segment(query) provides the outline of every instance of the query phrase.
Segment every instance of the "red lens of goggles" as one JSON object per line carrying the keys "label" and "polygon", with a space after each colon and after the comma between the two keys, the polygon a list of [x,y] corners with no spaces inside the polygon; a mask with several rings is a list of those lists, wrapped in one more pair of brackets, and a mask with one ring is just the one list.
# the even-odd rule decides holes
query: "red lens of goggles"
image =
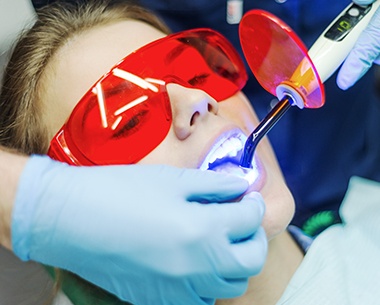
{"label": "red lens of goggles", "polygon": [[221,34],[209,29],[196,29],[173,34],[153,42],[128,55],[99,80],[84,96],[75,107],[67,121],[51,141],[48,155],[55,159],[77,165],[129,164],[136,163],[148,154],[164,140],[171,126],[172,118],[170,100],[166,90],[166,83],[176,83],[189,88],[201,89],[218,101],[224,100],[243,88],[247,80],[244,64],[232,45]]}

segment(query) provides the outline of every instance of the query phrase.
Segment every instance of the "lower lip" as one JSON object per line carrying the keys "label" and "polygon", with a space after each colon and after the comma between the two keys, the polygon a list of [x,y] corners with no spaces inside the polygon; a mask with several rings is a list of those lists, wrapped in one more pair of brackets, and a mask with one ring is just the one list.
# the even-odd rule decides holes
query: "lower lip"
{"label": "lower lip", "polygon": [[260,191],[263,186],[266,174],[264,168],[261,163],[257,158],[254,158],[254,162],[252,162],[252,168],[247,169],[243,168],[238,165],[231,162],[227,162],[220,165],[214,168],[213,167],[213,171],[230,174],[241,177],[247,180],[250,186],[247,192]]}

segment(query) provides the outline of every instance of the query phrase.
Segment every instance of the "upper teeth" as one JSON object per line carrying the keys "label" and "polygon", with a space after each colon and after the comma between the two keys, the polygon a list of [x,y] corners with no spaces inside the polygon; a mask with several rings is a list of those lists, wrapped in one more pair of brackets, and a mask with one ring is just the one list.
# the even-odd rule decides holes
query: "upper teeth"
{"label": "upper teeth", "polygon": [[238,153],[242,150],[245,142],[244,135],[238,135],[237,136],[231,137],[227,139],[223,139],[222,142],[217,143],[211,150],[200,167],[203,171],[208,169],[210,164],[214,163],[216,160],[226,158],[226,157],[231,158],[236,157]]}

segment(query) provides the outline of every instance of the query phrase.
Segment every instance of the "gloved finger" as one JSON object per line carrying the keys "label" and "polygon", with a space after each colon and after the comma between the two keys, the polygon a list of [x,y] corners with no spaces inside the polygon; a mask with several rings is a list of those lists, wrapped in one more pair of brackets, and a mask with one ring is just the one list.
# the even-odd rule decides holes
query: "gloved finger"
{"label": "gloved finger", "polygon": [[[165,295],[162,298],[162,302],[157,302],[157,297],[152,304],[178,305],[203,305],[214,304],[216,299],[234,298],[243,295],[247,289],[248,285],[248,278],[236,279],[226,279],[221,277],[214,273],[210,274],[196,275],[189,278],[181,279],[175,278],[169,279],[164,283],[165,287],[160,287],[161,282],[154,288],[160,291],[165,291]],[[145,300],[144,304],[151,304]],[[152,287],[156,284],[152,283]]]}
{"label": "gloved finger", "polygon": [[227,228],[226,233],[231,242],[235,242],[249,237],[256,232],[261,225],[265,210],[265,206],[264,201],[260,193],[252,192],[243,198],[240,202],[215,205],[208,205],[204,206],[205,209],[209,209],[209,215],[206,216],[211,222],[220,223]]}
{"label": "gloved finger", "polygon": [[197,295],[201,296],[205,300],[217,296],[218,299],[233,298],[243,295],[246,291],[248,286],[248,278],[228,279],[214,275],[207,277],[203,277],[195,282],[194,290],[196,291]]}
{"label": "gloved finger", "polygon": [[235,199],[244,193],[249,186],[247,181],[236,176],[223,174],[210,171],[204,171],[192,169],[183,170],[181,177],[178,178],[181,185],[182,194],[190,201],[207,202],[220,202],[229,201]]}
{"label": "gloved finger", "polygon": [[[200,296],[197,292],[195,287],[202,285],[207,285],[211,287],[218,284],[218,282],[212,281],[205,281],[210,279],[210,276],[198,276],[178,278],[179,277],[158,278],[154,275],[150,278],[142,277],[141,280],[144,281],[144,290],[139,285],[132,283],[125,288],[131,290],[132,298],[128,299],[132,304],[141,305],[207,305],[211,305],[215,303],[215,299],[218,294],[205,297]],[[128,288],[132,285],[132,289]]]}
{"label": "gloved finger", "polygon": [[341,89],[346,90],[356,83],[369,69],[380,54],[380,41],[379,37],[380,31],[380,9],[377,9],[368,26],[363,31],[341,67],[337,77],[337,84]]}
{"label": "gloved finger", "polygon": [[353,0],[353,2],[359,5],[368,5],[376,1],[377,0]]}
{"label": "gloved finger", "polygon": [[261,226],[251,238],[245,240],[237,243],[231,244],[230,251],[235,260],[231,260],[230,264],[225,263],[224,268],[220,269],[221,275],[225,278],[230,279],[234,279],[245,278],[256,275],[261,272],[266,260],[268,248],[268,243],[265,231]]}

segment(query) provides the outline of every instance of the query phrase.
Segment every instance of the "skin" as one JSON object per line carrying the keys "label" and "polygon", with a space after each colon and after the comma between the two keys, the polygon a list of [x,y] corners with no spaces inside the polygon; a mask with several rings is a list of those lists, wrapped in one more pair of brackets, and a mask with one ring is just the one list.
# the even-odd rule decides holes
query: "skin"
{"label": "skin", "polygon": [[[42,79],[40,91],[44,109],[44,121],[47,125],[51,138],[55,135],[85,92],[107,71],[129,53],[154,40],[164,37],[164,34],[150,26],[140,22],[129,20],[95,28],[74,37],[59,50],[48,64]],[[172,83],[167,85],[167,89],[171,104],[173,116],[173,122],[168,135],[160,145],[138,163],[147,164],[164,164],[190,168],[198,168],[217,139],[236,131],[242,132],[248,135],[258,123],[257,117],[245,96],[240,92],[222,102],[217,102],[203,91]],[[263,224],[270,242],[268,261],[261,275],[252,279],[246,295],[239,299],[219,301],[223,304],[244,304],[248,302],[258,304],[272,304],[279,296],[302,259],[302,255],[288,235],[284,232],[294,213],[294,201],[286,184],[268,140],[264,139],[259,144],[255,155],[262,166],[261,173],[261,180],[252,185],[251,191],[258,191],[263,195],[266,205],[266,211]],[[272,288],[271,292],[265,288],[267,284]]]}

